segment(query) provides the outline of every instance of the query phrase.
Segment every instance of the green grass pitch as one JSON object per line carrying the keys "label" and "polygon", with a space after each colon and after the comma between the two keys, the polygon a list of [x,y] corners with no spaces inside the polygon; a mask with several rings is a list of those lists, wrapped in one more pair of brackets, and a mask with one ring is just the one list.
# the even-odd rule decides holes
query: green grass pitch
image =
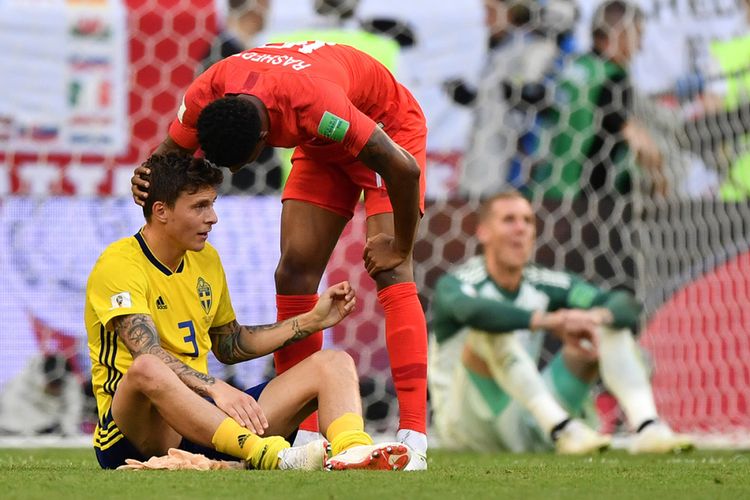
{"label": "green grass pitch", "polygon": [[588,498],[611,500],[616,498],[649,499],[727,498],[736,500],[750,497],[750,453],[705,451],[671,456],[633,456],[617,451],[591,457],[561,457],[553,455],[486,455],[430,451],[428,472],[406,473],[356,471],[345,472],[229,471],[200,472],[188,471],[102,471],[97,467],[92,449],[0,449],[0,499],[137,499],[214,499],[218,498],[255,500],[264,498],[297,499],[462,499],[492,498],[505,499],[566,498],[578,500]]}

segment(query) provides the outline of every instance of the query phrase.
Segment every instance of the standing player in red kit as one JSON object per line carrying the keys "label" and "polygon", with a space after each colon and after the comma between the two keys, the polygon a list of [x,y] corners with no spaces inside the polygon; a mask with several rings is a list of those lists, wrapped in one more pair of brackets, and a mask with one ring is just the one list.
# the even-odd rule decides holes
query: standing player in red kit
{"label": "standing player in red kit", "polygon": [[[236,171],[256,158],[265,145],[296,148],[292,158],[293,167],[282,196],[281,255],[275,274],[278,321],[311,310],[317,300],[317,289],[333,249],[363,192],[368,225],[363,264],[378,286],[378,299],[385,312],[386,343],[400,410],[400,424],[397,438],[416,451],[409,468],[426,469],[426,381],[427,339],[425,319],[414,282],[412,256],[415,234],[424,204],[427,129],[423,113],[411,93],[378,61],[352,47],[317,41],[269,44],[231,56],[213,65],[190,85],[167,137],[154,153],[181,152],[192,155],[200,146],[209,162]],[[274,353],[278,374],[322,348],[322,332]],[[138,166],[132,179],[135,202],[142,204],[147,196],[148,170]],[[299,429],[317,433],[317,420],[314,414]]]}

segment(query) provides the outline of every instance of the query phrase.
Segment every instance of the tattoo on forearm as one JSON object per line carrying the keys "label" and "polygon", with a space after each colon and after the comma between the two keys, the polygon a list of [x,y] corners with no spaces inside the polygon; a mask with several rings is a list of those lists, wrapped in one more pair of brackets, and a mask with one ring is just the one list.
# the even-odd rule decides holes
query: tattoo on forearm
{"label": "tattoo on forearm", "polygon": [[280,349],[289,345],[308,336],[313,332],[309,330],[304,330],[300,329],[299,324],[297,319],[292,319],[292,327],[293,335],[288,339],[280,346],[276,350]]}
{"label": "tattoo on forearm", "polygon": [[253,333],[243,326],[242,326],[235,320],[227,324],[210,330],[211,339],[214,346],[214,351],[218,359],[222,362],[227,364],[231,364],[255,358],[257,356],[254,352],[243,347],[242,342],[243,331],[247,333]]}
{"label": "tattoo on forearm", "polygon": [[[223,363],[230,364],[250,360],[280,349],[312,334],[316,330],[305,330],[300,327],[298,319],[294,318],[271,324],[252,326],[239,325],[236,320],[222,326],[211,328],[210,333],[216,356]],[[291,329],[292,335],[276,347],[273,347],[274,338],[278,338],[283,331],[285,326]],[[282,330],[282,332],[271,332],[274,330]],[[256,341],[251,341],[251,336]],[[263,337],[269,334],[268,338]]]}
{"label": "tattoo on forearm", "polygon": [[151,354],[159,358],[173,371],[177,374],[181,381],[201,396],[208,396],[207,388],[215,383],[215,378],[211,376],[192,369],[167,351],[160,345],[158,333],[150,317],[146,315],[133,314],[114,318],[112,324],[118,336],[130,351],[134,359],[143,354]]}

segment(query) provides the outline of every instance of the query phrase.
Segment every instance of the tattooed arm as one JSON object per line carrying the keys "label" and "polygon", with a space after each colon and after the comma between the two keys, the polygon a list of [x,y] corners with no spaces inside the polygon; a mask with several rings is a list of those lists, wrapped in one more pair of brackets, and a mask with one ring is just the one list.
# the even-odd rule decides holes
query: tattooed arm
{"label": "tattooed arm", "polygon": [[412,155],[391,140],[385,132],[377,126],[357,158],[381,176],[385,184],[393,209],[394,235],[380,235],[369,239],[365,251],[365,262],[368,272],[372,275],[399,265],[411,255],[420,214],[420,167]]}
{"label": "tattooed arm", "polygon": [[163,361],[171,370],[175,372],[182,382],[200,396],[213,398],[215,405],[239,423],[257,434],[262,435],[268,426],[267,420],[262,410],[256,401],[250,396],[236,389],[225,382],[191,368],[161,347],[155,326],[150,316],[142,314],[123,315],[112,319],[111,324],[117,334],[132,354],[134,359],[143,354],[151,354]]}
{"label": "tattooed arm", "polygon": [[133,314],[115,317],[111,321],[112,327],[122,341],[130,351],[134,359],[143,354],[151,354],[157,357],[176,373],[182,382],[195,392],[202,396],[209,396],[209,388],[216,383],[215,377],[194,370],[168,352],[160,345],[158,333],[151,317],[145,314]]}
{"label": "tattooed arm", "polygon": [[223,363],[232,364],[260,357],[306,337],[320,329],[311,324],[310,320],[302,316],[267,325],[247,326],[241,325],[235,320],[227,324],[208,330],[212,340],[212,349],[217,359]]}
{"label": "tattooed arm", "polygon": [[263,356],[304,338],[317,331],[335,325],[350,313],[356,304],[355,293],[347,281],[328,288],[320,297],[315,307],[307,313],[269,325],[249,326],[240,325],[236,320],[209,330],[212,342],[212,349],[218,360],[224,363],[231,364]]}

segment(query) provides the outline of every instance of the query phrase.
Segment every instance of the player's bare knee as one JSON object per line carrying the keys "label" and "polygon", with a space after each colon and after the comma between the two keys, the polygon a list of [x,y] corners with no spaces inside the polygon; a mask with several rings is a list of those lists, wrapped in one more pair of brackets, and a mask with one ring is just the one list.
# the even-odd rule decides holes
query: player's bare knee
{"label": "player's bare knee", "polygon": [[316,368],[321,374],[321,380],[325,380],[334,377],[339,380],[343,378],[357,378],[356,369],[352,357],[347,353],[343,351],[329,350],[323,350],[316,353],[312,356],[313,360],[316,364]]}
{"label": "player's bare knee", "polygon": [[312,354],[309,358],[316,365],[316,369],[321,370],[326,370],[328,366],[336,362],[335,353],[339,351],[334,351],[326,349],[324,350],[318,351]]}
{"label": "player's bare knee", "polygon": [[164,377],[165,369],[170,371],[159,358],[150,354],[143,354],[136,357],[127,372],[127,376],[131,384],[134,384],[142,392],[147,393],[160,385]]}
{"label": "player's bare knee", "polygon": [[334,359],[332,363],[338,371],[340,376],[348,376],[355,377],[357,376],[356,367],[353,358],[347,352],[341,351],[330,351]]}
{"label": "player's bare knee", "polygon": [[351,380],[354,385],[358,385],[358,377],[354,361],[350,355],[343,351],[330,351],[332,355],[333,359],[330,365],[332,370],[336,373],[332,374],[340,380],[344,380],[346,379]]}

